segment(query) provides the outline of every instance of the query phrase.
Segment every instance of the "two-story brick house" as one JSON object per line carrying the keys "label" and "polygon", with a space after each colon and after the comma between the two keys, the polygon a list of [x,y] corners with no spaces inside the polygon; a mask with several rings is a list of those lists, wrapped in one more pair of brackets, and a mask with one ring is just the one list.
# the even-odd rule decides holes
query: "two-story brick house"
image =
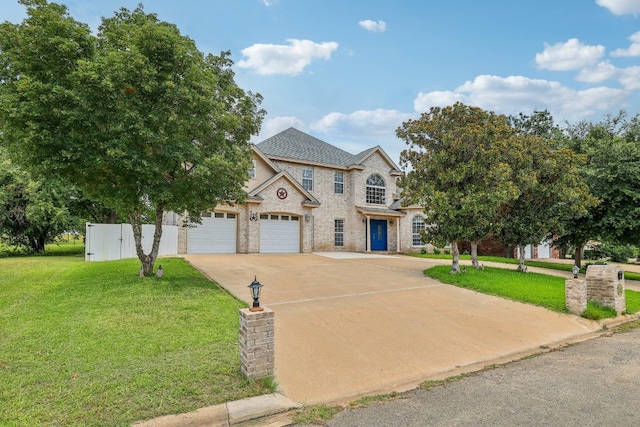
{"label": "two-story brick house", "polygon": [[204,215],[202,224],[181,229],[179,233],[179,253],[288,253],[322,251],[357,251],[407,252],[420,249],[419,230],[425,227],[422,210],[419,206],[401,207],[396,180],[403,174],[391,158],[378,146],[354,155],[293,128],[290,128],[259,143],[254,146],[254,166],[245,185],[248,197],[244,204],[217,206],[215,210]]}

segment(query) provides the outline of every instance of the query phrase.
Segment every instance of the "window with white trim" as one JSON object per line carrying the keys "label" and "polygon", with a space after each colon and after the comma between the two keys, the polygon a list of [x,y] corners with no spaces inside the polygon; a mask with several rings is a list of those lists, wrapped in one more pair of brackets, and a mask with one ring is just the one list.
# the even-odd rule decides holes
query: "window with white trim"
{"label": "window with white trim", "polygon": [[425,224],[424,217],[420,215],[415,215],[412,220],[412,246],[423,246],[424,244],[422,240],[422,236],[421,231],[425,229]]}
{"label": "window with white trim", "polygon": [[334,245],[337,247],[343,247],[344,245],[344,219],[335,219],[334,224]]}
{"label": "window with white trim", "polygon": [[366,203],[373,204],[386,205],[386,187],[384,179],[378,174],[373,174],[369,176],[366,182]]}
{"label": "window with white trim", "polygon": [[336,171],[334,174],[334,193],[337,194],[344,194],[344,173],[342,172]]}
{"label": "window with white trim", "polygon": [[313,191],[313,168],[309,168],[306,167],[302,168],[302,185],[305,190],[309,191]]}

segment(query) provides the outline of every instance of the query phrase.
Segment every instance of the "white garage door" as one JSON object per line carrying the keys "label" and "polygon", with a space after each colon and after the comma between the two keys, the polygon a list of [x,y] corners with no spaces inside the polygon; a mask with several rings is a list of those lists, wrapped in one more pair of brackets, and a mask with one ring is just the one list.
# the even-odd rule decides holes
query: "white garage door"
{"label": "white garage door", "polygon": [[548,258],[552,258],[552,247],[549,241],[543,241],[538,247],[538,255],[537,257],[541,259]]}
{"label": "white garage door", "polygon": [[206,213],[202,218],[202,223],[193,228],[189,228],[187,234],[187,253],[236,253],[236,214],[215,212],[217,213]]}
{"label": "white garage door", "polygon": [[260,253],[300,253],[300,217],[288,215],[261,215],[260,228]]}

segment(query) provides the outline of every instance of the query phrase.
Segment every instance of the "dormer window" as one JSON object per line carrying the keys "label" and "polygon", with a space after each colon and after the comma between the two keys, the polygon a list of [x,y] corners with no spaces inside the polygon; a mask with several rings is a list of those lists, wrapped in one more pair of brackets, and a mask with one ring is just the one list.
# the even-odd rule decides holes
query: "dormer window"
{"label": "dormer window", "polygon": [[384,179],[378,174],[373,174],[369,176],[366,182],[366,203],[371,204],[386,205],[386,187]]}

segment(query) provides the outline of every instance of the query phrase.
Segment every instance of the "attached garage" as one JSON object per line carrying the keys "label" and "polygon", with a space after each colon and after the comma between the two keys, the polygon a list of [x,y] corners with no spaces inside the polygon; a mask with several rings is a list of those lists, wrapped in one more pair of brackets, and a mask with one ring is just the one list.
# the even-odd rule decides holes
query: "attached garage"
{"label": "attached garage", "polygon": [[187,232],[187,253],[199,254],[214,253],[236,253],[237,225],[236,214],[232,213],[210,212],[203,215],[202,222],[193,228],[189,228]]}
{"label": "attached garage", "polygon": [[285,215],[264,214],[260,216],[260,253],[300,253],[300,216]]}
{"label": "attached garage", "polygon": [[537,258],[542,259],[548,258],[552,258],[552,246],[551,242],[547,241],[543,241],[539,246],[538,244],[538,251]]}

